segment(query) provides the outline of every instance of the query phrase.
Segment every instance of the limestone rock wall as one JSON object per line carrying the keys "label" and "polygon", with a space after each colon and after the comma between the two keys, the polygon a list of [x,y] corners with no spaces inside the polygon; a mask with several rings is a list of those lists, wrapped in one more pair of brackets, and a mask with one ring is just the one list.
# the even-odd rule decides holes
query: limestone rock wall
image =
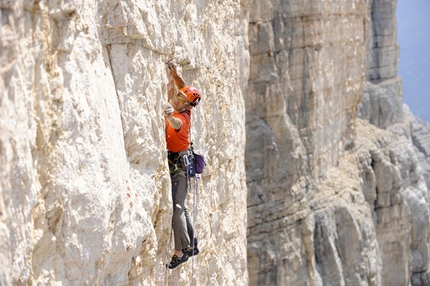
{"label": "limestone rock wall", "polygon": [[405,103],[403,106],[403,112],[405,116],[410,122],[412,131],[411,133],[414,146],[416,149],[416,151],[420,165],[423,170],[427,185],[430,189],[430,124],[423,121],[417,117],[413,114],[411,112],[408,106]]}
{"label": "limestone rock wall", "polygon": [[[396,0],[299,1],[295,0],[157,1],[76,0],[60,1],[5,0],[0,3],[1,13],[0,46],[0,285],[51,284],[74,285],[315,285],[419,285],[429,282],[429,221],[427,128],[403,117],[401,81],[397,76],[398,51],[395,18]],[[207,157],[206,171],[198,182],[198,195],[191,193],[188,203],[196,222],[201,253],[176,270],[166,271],[165,265],[173,248],[170,229],[171,209],[170,183],[166,160],[163,111],[168,94],[176,91],[164,63],[175,57],[185,81],[201,89],[205,98],[193,113],[192,137],[198,151]]]}
{"label": "limestone rock wall", "polygon": [[249,35],[251,62],[246,104],[247,145],[245,158],[248,189],[248,264],[250,285],[423,285],[428,280],[429,224],[428,187],[425,180],[427,173],[414,146],[414,134],[409,121],[403,118],[401,79],[397,77],[398,52],[395,12],[397,1],[299,1],[274,1],[253,1],[250,17]]}
{"label": "limestone rock wall", "polygon": [[[411,113],[408,106],[404,104],[403,107],[403,112],[406,122],[410,122],[411,136],[414,147],[414,149],[418,162],[420,168],[427,186],[427,189],[430,189],[430,139],[430,126],[428,123],[424,122]],[[430,283],[430,274],[427,269],[426,258],[428,257],[425,252],[426,249],[415,248],[413,255],[416,261],[415,265],[420,265],[421,267],[414,274],[412,278],[412,285],[426,285]],[[414,209],[415,213],[422,213],[423,209]],[[424,224],[426,218],[421,216]],[[421,248],[425,244],[421,243]]]}
{"label": "limestone rock wall", "polygon": [[366,28],[367,39],[366,42],[367,49],[366,66],[366,83],[364,89],[363,99],[360,105],[359,112],[359,116],[366,119],[371,123],[381,128],[386,128],[391,125],[403,121],[402,107],[403,97],[401,78],[397,76],[399,56],[399,46],[397,42],[397,26],[395,14],[396,12],[397,1],[375,0],[368,0],[369,17],[370,21]]}
{"label": "limestone rock wall", "polygon": [[[243,87],[247,82],[249,67],[247,36],[249,1],[118,1],[114,0],[84,1],[79,0],[59,1],[1,1],[0,58],[0,177],[0,285],[154,285],[162,283],[206,285],[247,284],[246,243],[246,191],[244,161],[244,151],[245,137]],[[187,83],[197,86],[204,93],[204,100],[193,113],[192,138],[198,151],[207,157],[206,171],[198,183],[198,197],[190,193],[189,207],[194,216],[202,253],[181,268],[166,272],[165,265],[173,249],[170,226],[172,212],[169,175],[167,168],[163,113],[168,92],[175,92],[164,63],[171,58],[178,60],[180,72]],[[198,211],[193,207],[198,198]]]}
{"label": "limestone rock wall", "polygon": [[274,1],[254,1],[251,12],[249,32],[250,42],[251,70],[246,103],[247,144],[246,155],[247,178],[249,191],[248,208],[248,256],[251,285],[275,284],[296,285],[312,285],[322,283],[320,275],[316,272],[315,257],[317,242],[314,237],[319,218],[313,212],[310,202],[318,192],[315,179],[326,176],[330,167],[336,165],[344,149],[353,148],[354,126],[358,104],[362,98],[364,78],[366,48],[365,27],[368,14],[367,1],[330,1],[326,2]]}

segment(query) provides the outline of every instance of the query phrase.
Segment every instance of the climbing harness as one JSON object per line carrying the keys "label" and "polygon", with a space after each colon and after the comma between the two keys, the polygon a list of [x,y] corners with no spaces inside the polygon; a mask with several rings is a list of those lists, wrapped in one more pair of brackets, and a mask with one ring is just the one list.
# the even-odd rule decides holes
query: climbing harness
{"label": "climbing harness", "polygon": [[193,153],[191,149],[189,149],[184,151],[178,152],[168,152],[168,158],[170,174],[173,177],[180,175],[187,178],[191,177],[195,175],[195,167]]}

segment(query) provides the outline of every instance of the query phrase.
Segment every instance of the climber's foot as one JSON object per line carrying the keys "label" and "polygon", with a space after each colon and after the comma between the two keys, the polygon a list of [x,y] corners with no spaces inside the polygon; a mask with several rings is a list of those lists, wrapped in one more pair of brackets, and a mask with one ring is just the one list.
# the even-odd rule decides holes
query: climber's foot
{"label": "climber's foot", "polygon": [[175,253],[173,256],[171,262],[170,262],[168,267],[169,269],[173,269],[180,265],[182,263],[187,261],[189,257],[187,253],[183,253],[183,255],[182,257],[178,257]]}

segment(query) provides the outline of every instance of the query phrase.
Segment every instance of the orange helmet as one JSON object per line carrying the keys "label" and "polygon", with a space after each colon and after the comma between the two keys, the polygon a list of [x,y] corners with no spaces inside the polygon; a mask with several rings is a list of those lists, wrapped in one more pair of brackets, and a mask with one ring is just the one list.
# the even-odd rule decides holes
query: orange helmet
{"label": "orange helmet", "polygon": [[194,107],[197,106],[201,99],[201,95],[200,91],[196,88],[191,86],[184,86],[184,87],[180,89],[180,92],[184,94],[190,103],[190,105]]}

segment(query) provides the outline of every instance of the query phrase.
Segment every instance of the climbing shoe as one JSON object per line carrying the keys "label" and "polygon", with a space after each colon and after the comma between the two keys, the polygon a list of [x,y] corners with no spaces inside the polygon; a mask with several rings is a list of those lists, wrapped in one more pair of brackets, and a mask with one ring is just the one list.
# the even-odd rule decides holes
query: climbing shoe
{"label": "climbing shoe", "polygon": [[189,257],[187,253],[184,253],[182,257],[178,257],[175,253],[173,256],[171,262],[170,262],[168,267],[169,269],[173,269],[180,265],[182,263],[187,261]]}
{"label": "climbing shoe", "polygon": [[189,257],[199,254],[199,250],[197,246],[198,240],[197,242],[197,238],[194,238],[194,248],[187,248],[182,250],[184,254],[185,252]]}
{"label": "climbing shoe", "polygon": [[183,249],[183,253],[188,255],[189,257],[199,254],[199,250],[196,245],[194,248],[191,248]]}

